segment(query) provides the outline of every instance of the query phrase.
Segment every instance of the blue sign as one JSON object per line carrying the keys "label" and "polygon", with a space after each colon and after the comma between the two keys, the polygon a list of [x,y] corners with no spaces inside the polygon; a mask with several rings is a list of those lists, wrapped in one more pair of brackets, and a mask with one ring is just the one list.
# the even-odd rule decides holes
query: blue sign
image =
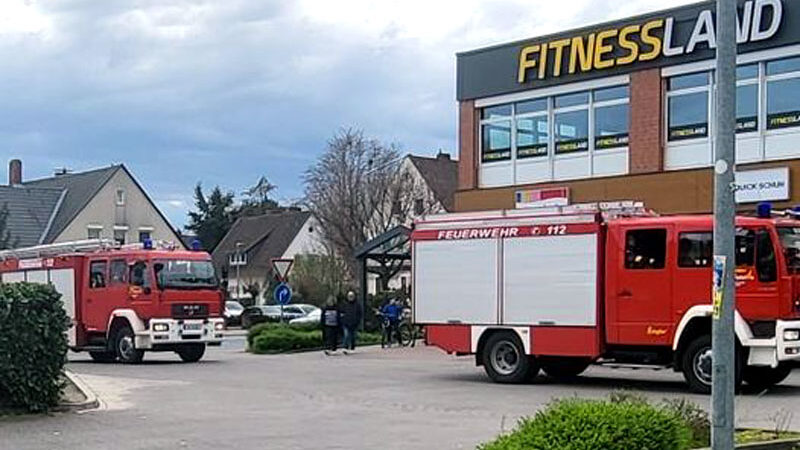
{"label": "blue sign", "polygon": [[289,285],[285,283],[280,283],[275,289],[273,295],[275,302],[281,305],[286,305],[290,303],[292,296],[292,291]]}

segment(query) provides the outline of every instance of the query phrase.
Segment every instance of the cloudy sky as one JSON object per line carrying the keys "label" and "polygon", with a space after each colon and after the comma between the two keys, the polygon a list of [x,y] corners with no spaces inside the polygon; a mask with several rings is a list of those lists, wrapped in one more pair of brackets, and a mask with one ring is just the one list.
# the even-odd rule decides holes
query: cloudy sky
{"label": "cloudy sky", "polygon": [[440,149],[456,153],[455,52],[486,46],[691,2],[686,0],[485,0],[294,0],[272,1],[242,0],[0,0],[0,159],[23,158],[26,179],[48,176],[57,166],[78,170],[125,162],[176,226],[184,225],[194,183],[240,192],[263,174],[279,187],[277,196],[286,202],[302,197],[301,173],[326,146],[327,139],[341,127],[356,127],[381,140],[397,143],[407,152],[431,155]]}

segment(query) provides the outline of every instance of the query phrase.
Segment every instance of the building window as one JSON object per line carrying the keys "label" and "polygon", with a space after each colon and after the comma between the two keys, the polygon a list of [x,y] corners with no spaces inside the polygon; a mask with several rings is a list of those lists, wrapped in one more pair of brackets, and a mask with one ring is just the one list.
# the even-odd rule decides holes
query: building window
{"label": "building window", "polygon": [[91,226],[87,228],[87,238],[90,239],[100,239],[101,237],[102,227],[91,227]]}
{"label": "building window", "polygon": [[589,96],[588,92],[583,92],[554,97],[555,113],[554,117],[555,131],[555,154],[561,154],[589,151],[588,104]]}
{"label": "building window", "polygon": [[768,62],[766,66],[767,116],[767,129],[777,129],[800,126],[800,57],[786,59]]}
{"label": "building window", "polygon": [[126,241],[126,234],[127,234],[126,230],[122,229],[115,229],[114,232],[114,240],[117,245],[125,245]]}
{"label": "building window", "polygon": [[737,133],[753,132],[758,131],[758,79],[759,71],[758,64],[751,64],[737,67],[736,75],[737,79],[736,100],[736,129]]}
{"label": "building window", "polygon": [[151,231],[141,230],[139,232],[139,238],[138,242],[143,243],[146,241],[151,240]]}
{"label": "building window", "polygon": [[667,96],[668,100],[668,140],[673,141],[709,137],[709,107],[710,73],[706,72],[676,76],[669,79]]}
{"label": "building window", "polygon": [[119,206],[124,206],[125,204],[125,190],[121,188],[116,189],[115,202],[118,207]]}
{"label": "building window", "polygon": [[627,146],[629,139],[629,87],[626,85],[593,91],[594,131],[595,149],[600,150]]}
{"label": "building window", "polygon": [[246,265],[247,263],[247,257],[246,253],[234,253],[230,255],[229,256],[229,265],[232,266],[237,266]]}
{"label": "building window", "polygon": [[544,98],[518,103],[515,105],[516,115],[516,152],[517,159],[536,157],[548,156],[549,134],[548,99]]}

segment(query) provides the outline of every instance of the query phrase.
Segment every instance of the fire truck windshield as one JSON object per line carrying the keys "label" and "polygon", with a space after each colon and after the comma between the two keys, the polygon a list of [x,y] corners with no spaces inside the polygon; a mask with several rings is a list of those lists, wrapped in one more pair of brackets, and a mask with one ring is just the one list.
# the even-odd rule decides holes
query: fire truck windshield
{"label": "fire truck windshield", "polygon": [[781,243],[784,249],[789,270],[793,272],[797,272],[800,271],[800,227],[779,227],[778,232],[781,238]]}
{"label": "fire truck windshield", "polygon": [[154,266],[159,289],[216,289],[218,284],[213,265],[211,261],[189,260],[162,260],[156,262]]}

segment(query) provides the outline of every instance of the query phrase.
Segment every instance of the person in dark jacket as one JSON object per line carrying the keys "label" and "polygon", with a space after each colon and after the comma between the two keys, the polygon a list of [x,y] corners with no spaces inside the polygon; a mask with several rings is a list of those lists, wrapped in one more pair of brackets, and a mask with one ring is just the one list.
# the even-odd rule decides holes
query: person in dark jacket
{"label": "person in dark jacket", "polygon": [[322,310],[320,322],[322,326],[322,330],[324,346],[324,353],[328,355],[337,351],[338,338],[340,323],[339,311],[336,305],[336,300],[334,296],[329,296]]}
{"label": "person in dark jacket", "polygon": [[356,345],[357,331],[362,319],[363,312],[361,306],[356,300],[356,295],[353,291],[349,291],[346,296],[346,300],[343,304],[340,309],[341,324],[343,332],[343,346],[345,353],[355,350]]}

